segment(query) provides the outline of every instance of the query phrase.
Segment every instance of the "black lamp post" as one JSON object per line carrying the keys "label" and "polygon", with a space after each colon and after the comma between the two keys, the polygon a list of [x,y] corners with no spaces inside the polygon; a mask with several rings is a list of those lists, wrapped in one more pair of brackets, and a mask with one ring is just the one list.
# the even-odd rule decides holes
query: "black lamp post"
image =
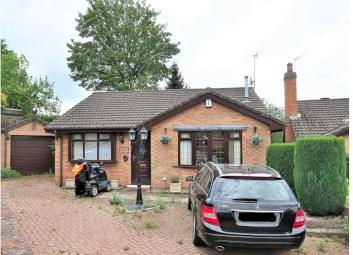
{"label": "black lamp post", "polygon": [[[144,128],[146,127],[142,127],[138,133],[136,138],[136,132],[132,127],[128,133],[131,143],[139,145],[139,142],[141,142],[144,149],[145,143],[146,139],[147,141],[148,135],[148,131]],[[140,172],[140,165],[138,161],[137,163],[138,165],[138,173],[137,182],[138,182],[137,186],[137,190],[136,205],[139,206],[143,205],[142,191],[141,187]],[[137,160],[139,161],[139,153],[141,152],[138,152],[138,155]],[[138,149],[140,149],[139,146]]]}

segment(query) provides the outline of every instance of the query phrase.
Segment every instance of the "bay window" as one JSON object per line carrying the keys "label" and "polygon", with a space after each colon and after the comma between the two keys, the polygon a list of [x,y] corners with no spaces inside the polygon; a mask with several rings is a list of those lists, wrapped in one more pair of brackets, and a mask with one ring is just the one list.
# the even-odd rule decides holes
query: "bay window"
{"label": "bay window", "polygon": [[204,132],[202,131],[192,132],[179,132],[179,165],[184,166],[193,166],[202,164],[208,161],[211,161],[217,164],[227,163],[240,165],[242,163],[241,142],[241,131],[212,131]]}
{"label": "bay window", "polygon": [[106,161],[114,160],[112,151],[114,146],[114,135],[107,133],[85,133],[83,134],[72,134],[70,138],[71,146],[71,160],[84,159],[94,161],[103,161],[108,160]]}

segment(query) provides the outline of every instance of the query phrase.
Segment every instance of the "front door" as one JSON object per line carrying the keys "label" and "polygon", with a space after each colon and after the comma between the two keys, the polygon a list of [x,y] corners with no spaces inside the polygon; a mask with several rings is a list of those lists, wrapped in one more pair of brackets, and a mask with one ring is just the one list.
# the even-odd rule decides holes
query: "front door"
{"label": "front door", "polygon": [[140,176],[141,184],[144,185],[150,185],[151,183],[151,179],[150,158],[150,133],[148,137],[149,138],[145,141],[145,145],[144,145],[140,142],[135,143],[137,144],[132,145],[132,172],[131,177],[132,183],[133,185],[137,185],[138,175],[138,169],[140,166]]}

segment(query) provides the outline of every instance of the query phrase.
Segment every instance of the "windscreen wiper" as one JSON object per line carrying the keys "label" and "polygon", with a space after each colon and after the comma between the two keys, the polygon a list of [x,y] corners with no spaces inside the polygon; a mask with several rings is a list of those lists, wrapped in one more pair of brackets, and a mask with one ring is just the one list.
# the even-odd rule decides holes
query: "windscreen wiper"
{"label": "windscreen wiper", "polygon": [[231,200],[236,201],[248,203],[253,203],[258,201],[258,199],[254,198],[235,198]]}

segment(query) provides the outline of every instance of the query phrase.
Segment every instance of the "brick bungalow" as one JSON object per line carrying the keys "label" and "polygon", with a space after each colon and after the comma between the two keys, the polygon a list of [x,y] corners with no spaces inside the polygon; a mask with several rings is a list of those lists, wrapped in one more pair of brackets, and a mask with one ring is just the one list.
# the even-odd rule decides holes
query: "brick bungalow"
{"label": "brick bungalow", "polygon": [[[186,176],[195,174],[199,164],[205,161],[213,161],[217,163],[250,164],[265,164],[266,147],[271,141],[271,132],[283,131],[284,123],[272,118],[265,113],[265,106],[253,89],[249,87],[247,99],[244,86],[234,88],[166,90],[150,91],[118,92],[95,92],[68,111],[55,121],[46,126],[46,130],[55,134],[56,153],[55,158],[55,180],[60,185],[65,185],[67,180],[72,179],[71,170],[76,160],[83,157],[92,162],[102,162],[110,180],[117,180],[121,186],[134,185],[137,180],[137,164],[140,164],[142,184],[156,188],[163,188],[168,186],[168,181],[171,176],[178,175],[184,188],[188,185],[185,181]],[[127,132],[132,128],[138,130],[144,126],[148,130],[149,135],[144,149],[131,144]],[[264,139],[260,145],[252,145],[248,139],[256,133]],[[166,145],[161,143],[160,137],[166,133],[172,140]]]}
{"label": "brick bungalow", "polygon": [[338,99],[323,98],[311,100],[297,100],[297,89],[296,80],[297,76],[293,69],[292,65],[290,62],[287,66],[287,71],[284,76],[285,102],[285,121],[286,125],[285,134],[285,142],[292,142],[301,137],[316,135],[335,135],[344,137],[347,155],[349,152],[349,98],[336,98]]}

